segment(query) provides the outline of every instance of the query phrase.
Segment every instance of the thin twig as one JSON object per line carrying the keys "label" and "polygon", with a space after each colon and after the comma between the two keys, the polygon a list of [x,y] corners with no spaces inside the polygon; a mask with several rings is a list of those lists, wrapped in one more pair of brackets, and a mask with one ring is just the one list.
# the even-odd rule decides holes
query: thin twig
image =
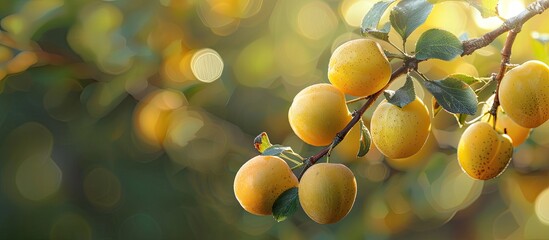
{"label": "thin twig", "polygon": [[[469,55],[475,51],[486,46],[495,40],[498,36],[513,29],[509,35],[516,35],[524,23],[534,16],[542,13],[549,8],[549,0],[538,0],[532,3],[522,12],[506,21],[499,27],[494,30],[489,32],[478,38],[462,41],[463,51],[462,56]],[[369,97],[367,102],[357,111],[354,114],[352,120],[348,123],[344,129],[337,133],[332,144],[323,148],[321,151],[305,160],[304,166],[298,178],[300,180],[306,170],[313,165],[330,151],[330,148],[336,147],[344,138],[346,135],[361,118],[364,113],[377,99],[390,84],[395,79],[401,75],[410,71],[417,71],[418,65],[420,61],[415,58],[410,58],[405,60],[402,66],[401,66],[392,73],[389,83],[382,89]],[[511,46],[514,40],[513,36],[511,41],[508,36],[507,41],[510,41],[509,46],[507,42],[502,52],[503,58],[506,56],[510,57]],[[497,95],[496,95],[493,107],[499,100]],[[500,68],[500,73],[502,70],[501,79],[505,71]],[[504,66],[507,66],[509,59],[508,59]]]}
{"label": "thin twig", "polygon": [[510,63],[510,60],[512,47],[517,35],[521,30],[522,25],[518,25],[509,32],[504,46],[501,52],[502,58],[499,71],[495,78],[496,84],[497,84],[494,99],[494,101],[490,110],[490,113],[493,117],[493,128],[496,129],[497,115],[497,110],[500,104],[499,97],[499,90],[502,79],[506,72],[508,64]]}
{"label": "thin twig", "polygon": [[528,5],[526,9],[514,17],[510,18],[506,21],[499,27],[487,33],[480,37],[462,41],[463,49],[462,56],[469,55],[478,49],[482,48],[488,45],[492,42],[499,36],[504,33],[519,26],[521,26],[528,20],[534,16],[543,13],[549,6],[549,0],[538,0]]}

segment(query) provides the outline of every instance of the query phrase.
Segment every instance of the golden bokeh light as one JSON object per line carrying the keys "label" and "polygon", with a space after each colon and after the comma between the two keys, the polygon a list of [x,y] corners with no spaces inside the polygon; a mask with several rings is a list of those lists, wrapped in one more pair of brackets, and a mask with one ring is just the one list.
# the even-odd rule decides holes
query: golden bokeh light
{"label": "golden bokeh light", "polygon": [[198,80],[206,83],[210,83],[220,78],[223,71],[224,65],[223,60],[219,54],[213,49],[206,48],[196,51],[193,55],[191,61],[191,68],[194,75]]}
{"label": "golden bokeh light", "polygon": [[354,27],[359,27],[362,23],[363,17],[364,19],[365,9],[370,9],[375,3],[375,1],[365,0],[346,0],[341,3],[340,8],[341,13],[347,25]]}
{"label": "golden bokeh light", "polygon": [[300,33],[304,36],[308,38],[313,40],[317,40],[325,37],[330,35],[337,29],[338,25],[338,20],[335,14],[327,3],[318,0],[306,3],[299,11],[297,18],[297,25]]}
{"label": "golden bokeh light", "polygon": [[539,220],[543,223],[547,225],[549,225],[549,188],[547,188],[541,192],[537,197],[535,203],[535,213]]}
{"label": "golden bokeh light", "polygon": [[180,92],[169,90],[158,90],[151,93],[146,97],[140,101],[134,112],[134,126],[138,136],[146,143],[154,147],[159,148],[164,140],[169,124],[170,124],[172,112],[177,109],[188,104],[188,103],[184,95]]}

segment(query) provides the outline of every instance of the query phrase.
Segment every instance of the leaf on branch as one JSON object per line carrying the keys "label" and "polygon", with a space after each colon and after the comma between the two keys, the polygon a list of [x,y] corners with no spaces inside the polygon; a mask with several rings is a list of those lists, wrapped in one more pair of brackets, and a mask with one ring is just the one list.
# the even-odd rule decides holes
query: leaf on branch
{"label": "leaf on branch", "polygon": [[433,6],[429,1],[425,0],[401,0],[392,10],[390,14],[390,20],[391,24],[396,31],[402,37],[405,42],[407,37],[418,27],[425,22],[433,7]]}
{"label": "leaf on branch", "polygon": [[466,74],[456,73],[448,76],[447,78],[452,78],[457,79],[469,85],[480,82],[486,82],[490,80],[490,78],[488,77],[474,77]]}
{"label": "leaf on branch", "polygon": [[369,29],[377,29],[377,27],[382,16],[390,4],[394,2],[394,0],[390,0],[392,1],[381,1],[374,4],[374,5],[367,13],[364,17],[361,26],[362,30],[365,31]]}
{"label": "leaf on branch", "polygon": [[457,79],[451,78],[445,78],[447,79],[432,81],[422,81],[425,87],[436,99],[438,104],[439,104],[446,110],[451,113],[460,113],[472,115],[476,114],[477,108],[477,98],[474,92],[470,87],[470,86],[461,81]]}
{"label": "leaf on branch", "polygon": [[389,36],[388,36],[390,29],[390,23],[386,23],[380,30],[374,29],[368,29],[363,31],[364,34],[368,36],[375,37],[373,38],[379,39],[384,41],[388,41],[389,40]]}
{"label": "leaf on branch", "polygon": [[263,132],[257,136],[256,137],[254,140],[254,146],[256,150],[260,153],[262,153],[267,149],[271,147],[272,145],[269,140],[268,136],[266,132]]}
{"label": "leaf on branch", "polygon": [[364,123],[362,119],[360,121],[361,133],[359,143],[359,150],[357,154],[357,157],[362,157],[366,155],[369,151],[371,146],[371,138],[369,130],[367,128]]}
{"label": "leaf on branch", "polygon": [[448,61],[458,56],[463,53],[463,47],[461,41],[451,33],[447,31],[439,29],[430,29],[422,34],[418,40],[416,44],[416,58],[419,60],[424,60],[434,58],[443,60]]}
{"label": "leaf on branch", "polygon": [[278,197],[274,203],[272,208],[273,216],[278,223],[285,220],[296,212],[299,203],[298,198],[298,187],[294,187],[289,189],[284,192]]}
{"label": "leaf on branch", "polygon": [[277,156],[285,160],[293,163],[297,165],[301,164],[304,160],[304,158],[299,155],[300,154],[294,152],[292,148],[288,146],[284,146],[276,144],[268,148],[263,151],[262,155],[271,156]]}
{"label": "leaf on branch", "polygon": [[411,102],[415,100],[416,95],[415,94],[413,82],[412,78],[409,74],[406,79],[406,81],[404,85],[396,91],[387,90],[383,93],[388,102],[392,104],[401,108],[405,106]]}
{"label": "leaf on branch", "polygon": [[388,41],[388,33],[390,30],[390,24],[386,23],[381,29],[378,29],[379,22],[386,9],[395,1],[393,0],[389,1],[381,1],[376,3],[368,12],[364,17],[361,26],[361,31],[366,34],[373,37],[381,40]]}
{"label": "leaf on branch", "polygon": [[[460,1],[466,2],[470,5],[477,9],[480,13],[483,18],[491,17],[493,16],[497,16],[497,7],[499,0],[457,0]],[[429,0],[430,2],[434,4],[447,1],[457,1],[455,0]]]}

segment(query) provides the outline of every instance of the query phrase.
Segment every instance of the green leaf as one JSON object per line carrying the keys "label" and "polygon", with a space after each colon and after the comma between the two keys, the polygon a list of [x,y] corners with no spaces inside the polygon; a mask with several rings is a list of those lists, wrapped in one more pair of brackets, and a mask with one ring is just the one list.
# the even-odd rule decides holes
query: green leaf
{"label": "green leaf", "polygon": [[390,14],[390,21],[393,27],[400,35],[406,42],[407,37],[418,27],[425,22],[427,18],[433,7],[431,3],[426,0],[401,0],[392,10]]}
{"label": "green leaf", "polygon": [[467,118],[470,115],[464,114],[453,114],[460,128],[462,128],[463,127],[465,123]]}
{"label": "green leaf", "polygon": [[477,108],[477,100],[476,96],[474,92],[470,87],[470,86],[461,81],[457,79],[451,78],[445,78],[447,79],[432,81],[423,81],[425,88],[435,97],[437,101],[443,108],[449,112],[454,113],[462,113],[472,115],[476,114]]}
{"label": "green leaf", "polygon": [[367,128],[364,123],[362,119],[360,120],[361,134],[359,142],[359,150],[357,154],[357,157],[362,157],[366,155],[369,151],[371,146],[371,138],[369,130]]}
{"label": "green leaf", "polygon": [[388,41],[389,37],[388,35],[390,30],[390,23],[386,23],[380,30],[374,29],[368,29],[363,31],[364,34],[368,36],[375,37],[373,38],[379,39],[384,41]]}
{"label": "green leaf", "polygon": [[268,136],[266,132],[263,132],[257,136],[256,137],[254,140],[254,146],[256,150],[260,153],[262,153],[267,149],[271,147],[272,145],[269,140]]}
{"label": "green leaf", "polygon": [[413,82],[412,77],[408,74],[405,84],[395,92],[396,91],[387,90],[383,93],[388,102],[392,104],[401,108],[405,106],[411,102],[415,100],[416,95],[415,94]]}
{"label": "green leaf", "polygon": [[273,216],[277,222],[285,221],[287,218],[295,213],[298,207],[299,202],[298,195],[298,190],[297,186],[289,189],[284,192],[278,197],[274,203],[272,208]]}
{"label": "green leaf", "polygon": [[491,79],[488,77],[475,77],[468,75],[459,73],[455,73],[448,76],[447,78],[452,78],[457,79],[469,85],[480,82],[485,82]]}
{"label": "green leaf", "polygon": [[365,32],[369,30],[374,30],[376,29],[383,14],[389,6],[390,4],[394,2],[394,0],[390,0],[392,1],[381,1],[374,4],[374,5],[368,12],[364,17],[362,23],[361,28],[363,32]]}
{"label": "green leaf", "polygon": [[[478,10],[483,18],[491,17],[493,16],[497,16],[497,7],[499,0],[457,0],[466,2]],[[455,0],[429,0],[430,2],[434,4],[447,1],[457,1]]]}
{"label": "green leaf", "polygon": [[301,164],[303,162],[304,158],[299,155],[300,154],[295,153],[291,147],[276,144],[271,146],[263,151],[262,155],[271,156],[277,156],[287,161],[289,161],[297,165]]}
{"label": "green leaf", "polygon": [[439,29],[430,29],[422,34],[418,40],[416,44],[416,58],[419,60],[423,60],[431,58],[434,58],[443,60],[448,61],[458,56],[463,53],[463,49],[461,41],[451,33],[447,31]]}

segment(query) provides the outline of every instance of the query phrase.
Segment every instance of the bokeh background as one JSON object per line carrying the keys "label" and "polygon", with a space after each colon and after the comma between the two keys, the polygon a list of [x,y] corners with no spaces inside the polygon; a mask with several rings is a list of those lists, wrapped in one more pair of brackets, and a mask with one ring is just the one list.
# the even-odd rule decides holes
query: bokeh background
{"label": "bokeh background", "polygon": [[[255,216],[243,211],[234,196],[232,186],[235,173],[244,162],[257,154],[252,145],[254,137],[265,130],[273,142],[290,146],[304,157],[314,154],[319,148],[307,146],[294,135],[288,124],[287,111],[294,95],[303,88],[315,83],[327,82],[327,63],[332,50],[343,42],[360,37],[357,30],[365,13],[376,2],[371,0],[111,0],[4,0],[0,5],[0,239],[401,239],[549,239],[549,123],[533,130],[528,140],[516,149],[512,163],[500,177],[486,182],[470,180],[458,167],[455,150],[461,131],[452,115],[441,112],[433,120],[431,137],[421,152],[406,160],[385,159],[375,148],[363,159],[354,159],[354,153],[342,147],[331,158],[331,162],[345,162],[353,171],[358,181],[358,195],[351,213],[338,224],[317,225],[300,210],[285,222],[277,223],[269,216]],[[475,9],[462,2],[448,1],[436,5],[426,23],[410,37],[406,49],[413,50],[414,42],[422,31],[436,26],[462,37],[477,37],[501,24],[498,18],[482,19]],[[450,73],[460,72],[476,76],[490,76],[499,66],[502,38],[469,56],[448,62],[434,60],[422,63],[419,69],[432,79],[440,79]],[[520,63],[533,58],[549,63],[549,13],[543,13],[525,24],[513,50],[512,63]],[[501,0],[500,12],[503,17],[510,17],[521,11],[531,1]],[[431,96],[417,84],[416,93],[430,106]],[[396,34],[391,33],[391,40],[400,45]],[[403,80],[398,80],[390,88],[399,88]],[[364,115],[368,122],[372,109]]]}

